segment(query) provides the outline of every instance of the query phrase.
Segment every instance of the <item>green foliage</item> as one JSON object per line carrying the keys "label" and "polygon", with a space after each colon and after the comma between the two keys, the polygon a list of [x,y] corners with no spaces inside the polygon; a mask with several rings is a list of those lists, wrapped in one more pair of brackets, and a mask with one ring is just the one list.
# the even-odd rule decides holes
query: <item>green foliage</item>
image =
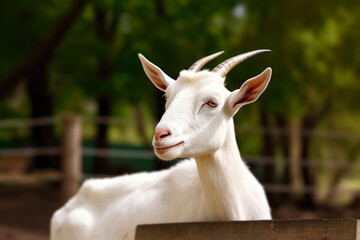
{"label": "green foliage", "polygon": [[7,74],[9,70],[15,67],[30,54],[43,38],[44,39],[52,29],[60,13],[66,9],[71,1],[50,0],[48,1],[36,0],[30,1],[24,0],[20,0],[15,2],[11,1],[0,1],[0,30],[1,34],[0,41],[0,50],[1,54],[0,59],[0,76]]}
{"label": "green foliage", "polygon": [[[49,72],[52,92],[55,100],[57,114],[72,111],[92,117],[95,113],[94,102],[100,96],[106,94],[114,101],[113,112],[117,116],[129,116],[124,109],[141,102],[150,120],[154,120],[155,89],[145,76],[137,57],[137,53],[141,52],[173,78],[177,77],[179,70],[189,67],[196,59],[220,50],[226,50],[225,54],[209,64],[209,69],[228,57],[250,50],[268,48],[272,50],[271,54],[256,57],[240,65],[229,74],[227,85],[231,90],[238,89],[245,80],[259,73],[268,66],[273,67],[273,77],[269,87],[262,97],[260,102],[248,107],[252,119],[256,119],[260,105],[269,114],[279,114],[287,118],[304,116],[310,111],[319,111],[329,98],[335,99],[333,109],[341,109],[344,113],[358,112],[360,103],[357,98],[360,87],[358,80],[360,66],[359,41],[360,36],[356,30],[360,14],[359,4],[354,4],[350,1],[266,1],[262,0],[226,1],[155,0],[151,1],[131,0],[125,1],[115,0],[93,1],[86,8],[83,13],[59,47],[50,65]],[[48,1],[32,1],[21,0],[13,2],[1,1],[0,6],[0,30],[2,34],[0,41],[0,76],[4,76],[30,54],[50,32],[61,15],[69,6],[71,1],[52,0]],[[113,41],[108,42],[97,35],[95,6],[105,13],[105,26],[110,27],[115,21],[116,25]],[[3,102],[0,106],[1,118],[28,114],[26,102],[17,110],[9,110],[9,105]],[[107,79],[99,79],[98,68],[102,61],[110,62],[115,69]],[[259,140],[254,140],[252,146],[258,145]],[[342,118],[334,114],[329,114],[333,118]]]}

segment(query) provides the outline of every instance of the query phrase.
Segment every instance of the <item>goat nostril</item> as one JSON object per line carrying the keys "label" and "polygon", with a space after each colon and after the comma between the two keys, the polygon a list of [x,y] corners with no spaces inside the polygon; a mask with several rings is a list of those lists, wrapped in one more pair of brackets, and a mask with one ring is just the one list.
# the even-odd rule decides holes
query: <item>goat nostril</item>
{"label": "goat nostril", "polygon": [[160,130],[156,132],[155,137],[157,140],[162,139],[166,137],[171,135],[170,131],[163,129],[164,130]]}
{"label": "goat nostril", "polygon": [[160,138],[165,138],[165,137],[170,135],[170,133],[168,132],[167,133],[163,133],[161,136],[160,134]]}

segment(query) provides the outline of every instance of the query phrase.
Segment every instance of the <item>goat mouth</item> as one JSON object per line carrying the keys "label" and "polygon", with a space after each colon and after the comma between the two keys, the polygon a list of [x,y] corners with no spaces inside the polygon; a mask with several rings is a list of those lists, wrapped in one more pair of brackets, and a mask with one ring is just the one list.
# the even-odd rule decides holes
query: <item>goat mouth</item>
{"label": "goat mouth", "polygon": [[161,153],[160,154],[165,152],[180,145],[184,143],[184,141],[182,141],[178,143],[170,146],[162,147],[157,147],[155,148],[157,153]]}

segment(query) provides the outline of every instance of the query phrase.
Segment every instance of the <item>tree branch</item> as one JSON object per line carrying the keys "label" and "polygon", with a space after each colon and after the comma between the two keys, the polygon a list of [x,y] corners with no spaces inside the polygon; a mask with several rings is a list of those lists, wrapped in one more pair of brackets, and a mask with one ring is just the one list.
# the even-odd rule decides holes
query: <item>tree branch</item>
{"label": "tree branch", "polygon": [[95,2],[93,5],[94,14],[95,18],[95,29],[97,36],[99,36],[102,40],[107,41],[106,24],[106,15],[103,9]]}
{"label": "tree branch", "polygon": [[109,39],[112,41],[116,40],[115,39],[116,31],[118,27],[120,19],[120,11],[117,11],[115,15],[113,17],[110,23],[109,30]]}
{"label": "tree branch", "polygon": [[309,105],[307,113],[305,116],[303,121],[306,128],[311,128],[313,127],[322,119],[328,114],[333,105],[333,98],[332,94],[330,94],[323,105],[319,111],[314,111],[312,107]]}
{"label": "tree branch", "polygon": [[23,78],[27,78],[30,73],[35,69],[42,65],[47,65],[51,59],[58,46],[79,16],[86,5],[90,0],[76,0],[73,4],[68,11],[63,14],[60,18],[54,29],[44,41],[39,46],[36,51],[29,56],[22,64],[13,70],[0,81],[0,98],[2,98],[8,94]]}

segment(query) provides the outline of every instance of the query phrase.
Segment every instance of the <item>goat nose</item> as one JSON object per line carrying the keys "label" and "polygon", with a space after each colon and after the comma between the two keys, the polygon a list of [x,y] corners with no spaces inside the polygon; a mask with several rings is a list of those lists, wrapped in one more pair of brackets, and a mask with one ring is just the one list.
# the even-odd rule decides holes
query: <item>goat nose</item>
{"label": "goat nose", "polygon": [[156,131],[155,132],[155,137],[156,141],[160,141],[159,140],[171,135],[170,131],[166,129],[160,129]]}

